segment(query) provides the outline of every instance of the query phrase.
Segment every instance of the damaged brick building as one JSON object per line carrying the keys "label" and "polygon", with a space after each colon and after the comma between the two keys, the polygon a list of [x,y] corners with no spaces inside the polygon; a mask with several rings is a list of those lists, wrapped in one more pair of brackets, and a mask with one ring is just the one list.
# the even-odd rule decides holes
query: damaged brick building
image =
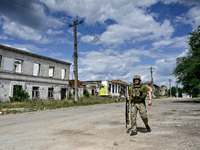
{"label": "damaged brick building", "polygon": [[37,99],[41,100],[48,99],[53,99],[57,100],[66,99],[67,97],[69,85],[69,79],[70,67],[71,63],[66,62],[47,57],[24,51],[6,46],[0,45],[0,101],[5,102],[9,101],[9,96],[12,97],[15,90],[16,85],[17,85],[27,91],[31,99]]}

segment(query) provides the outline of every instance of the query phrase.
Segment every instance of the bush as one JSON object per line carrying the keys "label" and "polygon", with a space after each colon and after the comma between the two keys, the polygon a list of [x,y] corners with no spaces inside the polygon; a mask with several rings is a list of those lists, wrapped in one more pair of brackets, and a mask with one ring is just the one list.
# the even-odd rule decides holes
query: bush
{"label": "bush", "polygon": [[22,102],[26,101],[29,97],[28,91],[27,93],[24,89],[23,91],[23,88],[21,88],[17,85],[16,84],[15,95],[14,93],[13,97],[9,97],[11,102]]}
{"label": "bush", "polygon": [[90,97],[90,94],[88,90],[86,89],[85,88],[84,96],[86,97]]}
{"label": "bush", "polygon": [[68,95],[68,99],[71,99],[72,98],[72,94],[70,90],[69,89]]}

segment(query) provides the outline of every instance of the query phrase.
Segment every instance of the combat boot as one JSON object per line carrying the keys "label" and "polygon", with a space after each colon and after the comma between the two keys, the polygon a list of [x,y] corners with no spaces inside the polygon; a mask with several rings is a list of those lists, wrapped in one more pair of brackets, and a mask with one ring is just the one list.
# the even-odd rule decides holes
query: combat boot
{"label": "combat boot", "polygon": [[131,131],[130,137],[131,136],[137,135],[137,131]]}
{"label": "combat boot", "polygon": [[146,128],[148,132],[151,132],[151,127],[150,129],[149,125],[146,125]]}

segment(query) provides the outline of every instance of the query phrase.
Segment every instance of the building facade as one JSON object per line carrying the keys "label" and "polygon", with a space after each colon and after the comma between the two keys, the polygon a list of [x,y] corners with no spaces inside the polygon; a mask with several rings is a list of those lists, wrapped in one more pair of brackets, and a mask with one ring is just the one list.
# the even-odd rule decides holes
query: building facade
{"label": "building facade", "polygon": [[82,81],[82,85],[86,87],[85,88],[89,91],[91,95],[102,96],[110,96],[115,97],[126,96],[128,93],[129,88],[129,84],[120,80],[97,80],[95,81]]}
{"label": "building facade", "polygon": [[16,86],[17,85],[25,90],[29,95],[31,99],[43,100],[48,99],[53,99],[57,100],[66,99],[69,87],[69,83],[70,63],[43,56],[24,51],[6,46],[0,45],[0,102],[9,102],[9,97],[13,96]]}

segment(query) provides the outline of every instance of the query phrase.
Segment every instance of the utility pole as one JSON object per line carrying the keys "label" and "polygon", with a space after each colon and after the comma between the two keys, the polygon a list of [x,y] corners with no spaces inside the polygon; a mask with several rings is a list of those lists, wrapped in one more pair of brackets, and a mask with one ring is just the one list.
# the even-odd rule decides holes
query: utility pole
{"label": "utility pole", "polygon": [[171,79],[169,79],[169,83],[170,93],[170,98],[171,96]]}
{"label": "utility pole", "polygon": [[150,66],[150,70],[149,68],[151,74],[151,78],[152,90],[152,97],[154,95],[153,82],[153,69],[155,68],[151,67]]}
{"label": "utility pole", "polygon": [[68,25],[70,27],[74,26],[72,27],[74,27],[74,72],[75,76],[74,74],[75,78],[75,100],[77,103],[78,99],[78,69],[77,56],[78,58],[77,49],[77,36],[76,25],[83,23],[83,20],[79,21],[77,20],[73,22],[73,25],[72,24]]}

